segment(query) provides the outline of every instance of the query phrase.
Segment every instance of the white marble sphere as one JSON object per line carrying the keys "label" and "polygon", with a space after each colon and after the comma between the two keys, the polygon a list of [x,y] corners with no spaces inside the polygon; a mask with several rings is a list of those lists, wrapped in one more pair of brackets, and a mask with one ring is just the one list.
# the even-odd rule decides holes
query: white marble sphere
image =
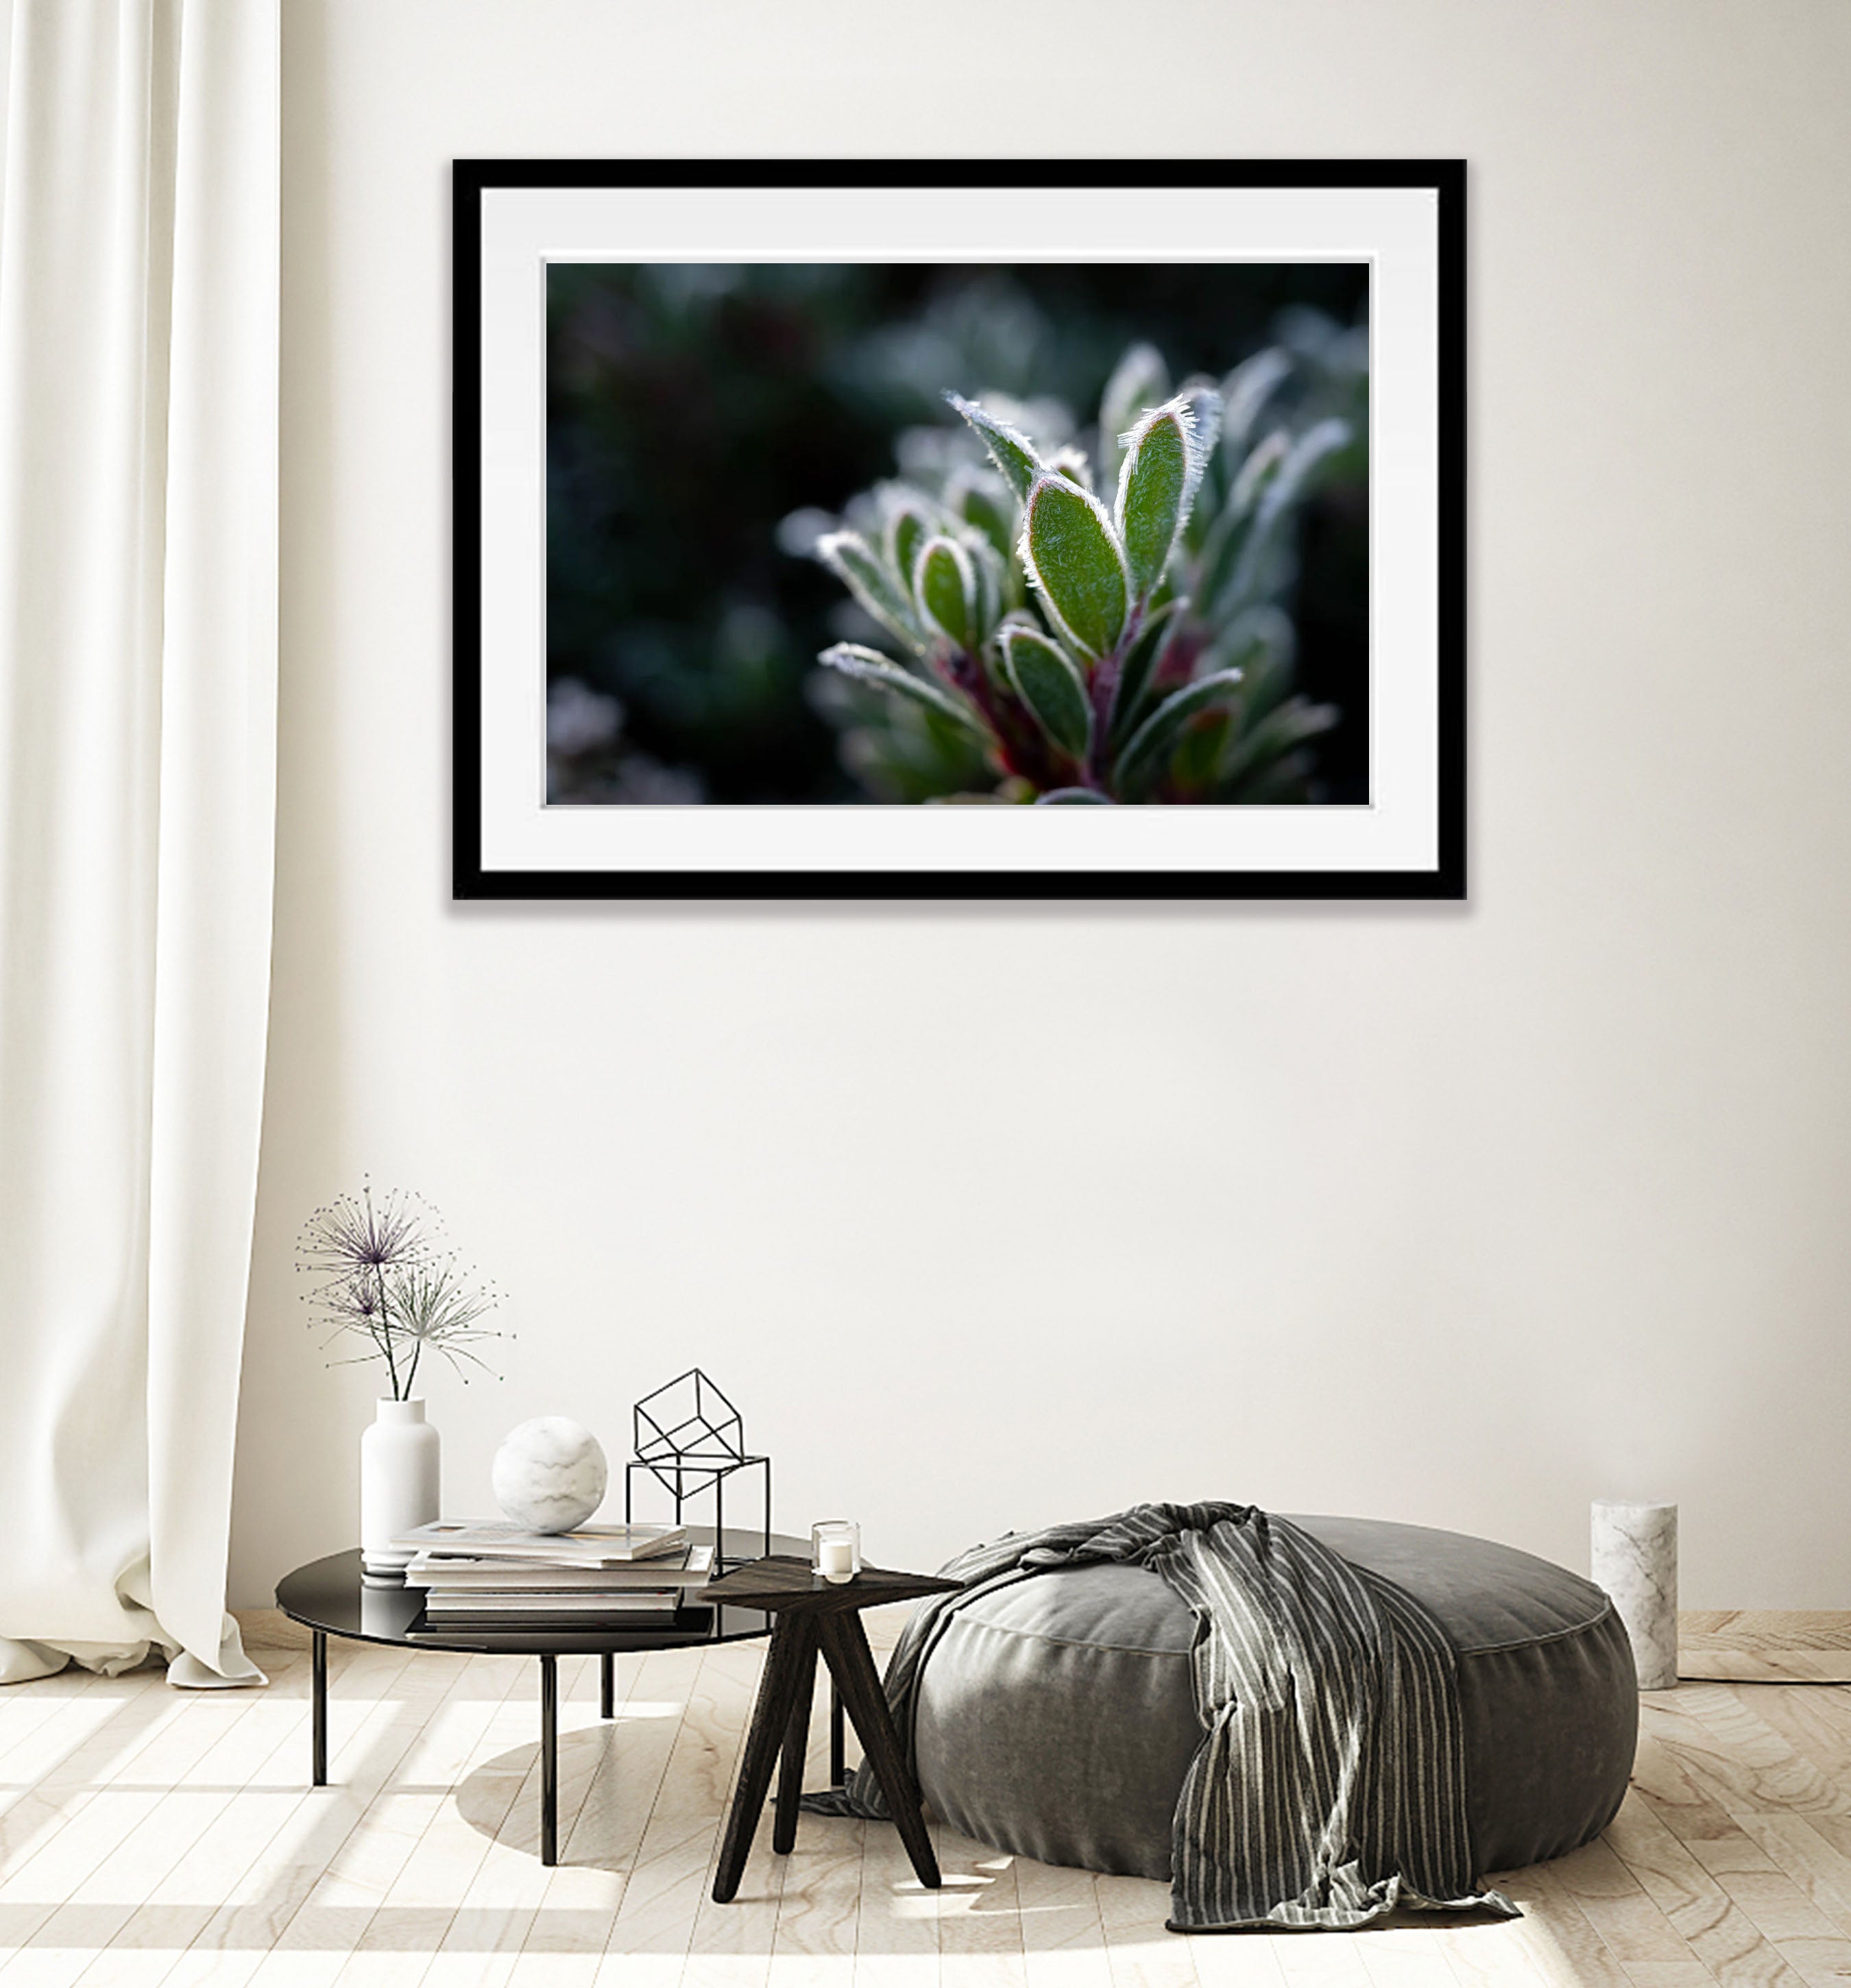
{"label": "white marble sphere", "polygon": [[496,1453],[490,1472],[493,1493],[502,1513],[514,1523],[540,1533],[566,1532],[587,1520],[602,1503],[607,1483],[607,1461],[597,1439],[581,1424],[563,1416],[545,1416],[524,1422],[509,1433]]}

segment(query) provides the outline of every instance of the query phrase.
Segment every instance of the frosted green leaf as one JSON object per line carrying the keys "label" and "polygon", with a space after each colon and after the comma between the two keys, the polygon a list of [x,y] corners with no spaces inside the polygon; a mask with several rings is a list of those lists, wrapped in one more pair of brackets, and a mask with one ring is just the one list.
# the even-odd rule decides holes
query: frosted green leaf
{"label": "frosted green leaf", "polygon": [[1268,484],[1278,473],[1291,450],[1292,439],[1288,431],[1279,429],[1267,435],[1247,456],[1236,476],[1230,498],[1230,506],[1238,512],[1250,512],[1256,508]]}
{"label": "frosted green leaf", "polygon": [[1033,485],[1027,501],[1020,552],[1024,566],[1069,646],[1091,659],[1111,651],[1122,631],[1130,600],[1125,557],[1109,517],[1095,497],[1061,477],[1047,474]]}
{"label": "frosted green leaf", "polygon": [[1109,736],[1115,742],[1124,739],[1142,718],[1145,690],[1169,641],[1181,624],[1181,616],[1189,604],[1187,596],[1169,600],[1149,615],[1124,660],[1113,696],[1109,721]]}
{"label": "frosted green leaf", "polygon": [[1102,394],[1100,413],[1101,430],[1115,433],[1132,426],[1140,414],[1163,402],[1169,396],[1169,376],[1163,358],[1154,345],[1140,341],[1128,347],[1115,367]]}
{"label": "frosted green leaf", "polygon": [[1139,598],[1146,597],[1161,578],[1194,497],[1206,457],[1195,445],[1196,414],[1186,400],[1180,396],[1146,414],[1125,438],[1125,453],[1118,482],[1115,522],[1126,554],[1133,593]]}
{"label": "frosted green leaf", "polygon": [[1184,725],[1168,764],[1167,776],[1185,794],[1203,795],[1217,784],[1219,769],[1235,726],[1234,712],[1227,705],[1200,715]]}
{"label": "frosted green leaf", "polygon": [[1334,455],[1349,445],[1353,434],[1348,422],[1333,418],[1318,421],[1296,440],[1275,478],[1264,493],[1261,506],[1262,512],[1281,510],[1306,495],[1315,472]]}
{"label": "frosted green leaf", "polygon": [[1240,671],[1231,669],[1196,680],[1169,695],[1144,720],[1119,756],[1114,769],[1114,782],[1121,792],[1142,782],[1158,770],[1162,757],[1173,745],[1182,729],[1191,717],[1234,691],[1241,681]]}
{"label": "frosted green leaf", "polygon": [[1200,462],[1205,465],[1216,448],[1222,432],[1223,405],[1220,390],[1213,382],[1199,376],[1186,383],[1177,395],[1194,416],[1195,425],[1192,439]]}
{"label": "frosted green leaf", "polygon": [[1291,752],[1268,762],[1230,785],[1221,798],[1246,806],[1284,802],[1306,802],[1311,798],[1305,789],[1316,765],[1315,753],[1309,749]]}
{"label": "frosted green leaf", "polygon": [[1163,359],[1154,346],[1140,342],[1129,347],[1115,366],[1102,394],[1099,416],[1101,472],[1107,488],[1115,487],[1122,456],[1122,437],[1146,410],[1162,404],[1169,396],[1169,375]]}
{"label": "frosted green leaf", "polygon": [[952,695],[872,650],[853,644],[838,644],[821,653],[819,662],[859,681],[892,691],[952,722],[986,743],[990,737],[987,729],[973,711]]}
{"label": "frosted green leaf", "polygon": [[1074,759],[1084,760],[1091,744],[1093,718],[1084,683],[1071,659],[1055,644],[1034,631],[1013,626],[1002,634],[1006,668],[1012,686],[1051,740]]}
{"label": "frosted green leaf", "polygon": [[1049,467],[1056,473],[1064,476],[1070,481],[1089,491],[1094,489],[1091,466],[1083,451],[1071,444],[1062,446],[1050,460]]}
{"label": "frosted green leaf", "polygon": [[1306,741],[1332,729],[1341,715],[1334,706],[1311,703],[1302,697],[1293,697],[1245,732],[1222,764],[1221,779],[1231,784],[1269,761],[1283,756]]}
{"label": "frosted green leaf", "polygon": [[895,576],[910,576],[914,571],[917,553],[929,529],[923,512],[914,506],[903,505],[895,509],[888,518],[886,530],[887,564]]}
{"label": "frosted green leaf", "polygon": [[1236,475],[1229,498],[1203,540],[1196,580],[1198,595],[1212,614],[1216,611],[1252,532],[1261,499],[1283,466],[1290,450],[1290,438],[1282,431],[1270,435],[1249,454]]}
{"label": "frosted green leaf", "polygon": [[[1309,494],[1315,475],[1327,462],[1350,443],[1352,431],[1347,422],[1332,418],[1318,422],[1294,441],[1254,499],[1252,520],[1227,578],[1214,599],[1215,610],[1223,614],[1240,604],[1254,591],[1263,562],[1289,513]],[[1244,468],[1240,482],[1247,480]]]}
{"label": "frosted green leaf", "polygon": [[1275,606],[1264,605],[1248,610],[1229,626],[1199,660],[1198,673],[1205,674],[1224,668],[1237,667],[1243,671],[1241,704],[1244,722],[1250,728],[1291,694],[1296,639],[1291,620]]}
{"label": "frosted green leaf", "polygon": [[962,648],[974,647],[976,639],[977,588],[971,561],[964,548],[947,538],[938,536],[926,541],[918,552],[914,570],[914,591],[919,609],[928,624]]}
{"label": "frosted green leaf", "polygon": [[1081,787],[1065,787],[1046,792],[1038,797],[1036,805],[1080,804],[1112,805],[1109,796],[1092,789]]}
{"label": "frosted green leaf", "polygon": [[1223,384],[1223,434],[1230,450],[1244,448],[1267,402],[1293,371],[1292,360],[1286,353],[1274,347],[1255,353],[1230,373]]}
{"label": "frosted green leaf", "polygon": [[919,637],[916,620],[893,576],[858,533],[844,531],[826,534],[817,542],[814,556],[840,579],[861,606],[875,620],[905,641],[915,644]]}
{"label": "frosted green leaf", "polygon": [[995,626],[1003,611],[1008,583],[1007,556],[999,553],[987,538],[973,530],[964,535],[961,543],[969,559],[976,578],[976,622],[970,645],[973,647]]}
{"label": "frosted green leaf", "polygon": [[1005,562],[1012,556],[1018,508],[1008,491],[988,470],[969,469],[953,476],[946,489],[946,502],[953,512],[984,536]]}
{"label": "frosted green leaf", "polygon": [[980,406],[949,391],[944,397],[978,434],[1019,501],[1025,501],[1036,480],[1047,472],[1030,441],[1018,431],[995,419]]}
{"label": "frosted green leaf", "polygon": [[1197,488],[1195,500],[1183,522],[1183,532],[1187,543],[1199,547],[1212,519],[1212,506],[1217,502],[1224,484],[1217,448],[1222,433],[1223,408],[1220,391],[1213,382],[1199,377],[1185,384],[1179,394],[1196,418],[1191,439],[1196,464]]}

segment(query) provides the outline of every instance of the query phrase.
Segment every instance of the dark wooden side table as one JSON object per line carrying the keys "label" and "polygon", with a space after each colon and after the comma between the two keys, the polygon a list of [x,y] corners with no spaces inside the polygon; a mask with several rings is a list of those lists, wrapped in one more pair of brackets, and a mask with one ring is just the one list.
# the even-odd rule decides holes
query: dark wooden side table
{"label": "dark wooden side table", "polygon": [[855,1729],[917,1875],[929,1888],[939,1887],[941,1877],[922,1816],[917,1787],[891,1719],[885,1694],[859,1616],[861,1609],[956,1590],[955,1581],[865,1567],[851,1581],[831,1585],[814,1574],[807,1558],[779,1554],[736,1570],[704,1590],[706,1598],[731,1608],[763,1611],[774,1618],[773,1628],[715,1877],[712,1898],[722,1904],[735,1898],[780,1753],[783,1762],[774,1813],[773,1849],[785,1854],[794,1847],[817,1657],[821,1653]]}

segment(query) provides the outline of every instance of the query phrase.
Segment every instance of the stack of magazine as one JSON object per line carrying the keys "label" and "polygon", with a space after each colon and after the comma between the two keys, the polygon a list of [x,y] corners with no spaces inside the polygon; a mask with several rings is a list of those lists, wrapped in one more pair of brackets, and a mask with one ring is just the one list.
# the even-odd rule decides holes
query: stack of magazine
{"label": "stack of magazine", "polygon": [[692,1543],[686,1527],[665,1525],[587,1525],[557,1535],[533,1533],[504,1522],[437,1520],[408,1532],[393,1543],[415,1554],[404,1573],[407,1586],[424,1589],[427,1628],[592,1629],[646,1626],[672,1618],[676,1609],[698,1603],[711,1570],[712,1549]]}

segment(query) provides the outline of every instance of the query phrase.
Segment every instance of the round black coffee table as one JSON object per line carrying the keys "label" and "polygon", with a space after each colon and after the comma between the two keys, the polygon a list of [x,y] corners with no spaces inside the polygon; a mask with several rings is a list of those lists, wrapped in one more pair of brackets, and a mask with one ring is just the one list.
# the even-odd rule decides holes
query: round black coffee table
{"label": "round black coffee table", "polygon": [[[312,1779],[315,1787],[327,1784],[327,1637],[468,1654],[516,1654],[535,1655],[540,1665],[541,1787],[541,1861],[548,1866],[557,1863],[557,1658],[595,1653],[601,1658],[601,1716],[609,1719],[614,1714],[614,1658],[616,1653],[699,1646],[766,1636],[773,1628],[773,1616],[758,1608],[695,1604],[678,1611],[672,1623],[576,1628],[434,1629],[425,1626],[424,1591],[364,1575],[357,1547],[307,1564],[286,1576],[275,1591],[279,1610],[312,1631]],[[809,1541],[754,1530],[726,1530],[719,1561],[738,1566],[769,1552],[808,1557]],[[834,1706],[831,1728],[833,1778],[841,1780],[843,1740],[839,1702]],[[712,1545],[716,1537],[712,1528],[694,1526],[689,1529],[695,1543]]]}

